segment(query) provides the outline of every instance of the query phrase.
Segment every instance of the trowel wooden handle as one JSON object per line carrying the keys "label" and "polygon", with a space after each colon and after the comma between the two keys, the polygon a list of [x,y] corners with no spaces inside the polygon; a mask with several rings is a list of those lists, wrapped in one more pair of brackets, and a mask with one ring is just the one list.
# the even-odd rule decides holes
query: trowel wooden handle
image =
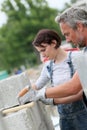
{"label": "trowel wooden handle", "polygon": [[10,108],[7,109],[2,111],[2,114],[6,115],[7,114],[18,111],[22,109],[32,107],[34,104],[34,102],[32,102],[27,104],[21,105],[16,107]]}
{"label": "trowel wooden handle", "polygon": [[26,87],[20,91],[18,95],[18,97],[21,97],[25,95],[29,90],[29,89],[30,88]]}

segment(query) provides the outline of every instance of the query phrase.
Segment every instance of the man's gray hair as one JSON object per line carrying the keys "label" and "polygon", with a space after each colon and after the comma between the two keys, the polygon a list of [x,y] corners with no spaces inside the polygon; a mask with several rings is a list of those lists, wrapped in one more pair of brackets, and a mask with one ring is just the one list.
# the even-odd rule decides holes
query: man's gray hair
{"label": "man's gray hair", "polygon": [[73,7],[69,8],[66,10],[61,14],[56,17],[55,20],[57,23],[63,23],[61,22],[66,23],[74,29],[76,29],[77,28],[76,23],[80,22],[85,26],[87,27],[87,11],[83,9],[80,7]]}

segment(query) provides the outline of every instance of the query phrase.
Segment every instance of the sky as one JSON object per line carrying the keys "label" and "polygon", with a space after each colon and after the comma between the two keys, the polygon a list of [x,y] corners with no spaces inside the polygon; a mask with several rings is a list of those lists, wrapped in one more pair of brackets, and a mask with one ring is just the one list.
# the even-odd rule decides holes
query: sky
{"label": "sky", "polygon": [[70,3],[70,0],[45,0],[48,2],[49,6],[54,8],[61,9],[63,8],[65,3],[68,2],[66,3]]}
{"label": "sky", "polygon": [[[69,0],[45,0],[48,2],[49,6],[53,8],[62,9],[63,8],[65,3],[67,2],[68,3],[71,1]],[[5,22],[6,24],[6,19],[7,19],[6,15],[2,12],[1,11],[1,3],[5,0],[0,0],[0,28]]]}

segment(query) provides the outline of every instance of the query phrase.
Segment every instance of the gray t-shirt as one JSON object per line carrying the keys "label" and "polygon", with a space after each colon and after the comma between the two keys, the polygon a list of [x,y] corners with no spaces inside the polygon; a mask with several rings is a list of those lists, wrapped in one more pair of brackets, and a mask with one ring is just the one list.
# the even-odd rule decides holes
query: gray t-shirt
{"label": "gray t-shirt", "polygon": [[[53,61],[52,67],[52,71],[53,75],[52,73],[53,86],[55,87],[55,86],[63,83],[67,81],[71,78],[70,72],[70,68],[68,62],[67,64],[69,57],[69,53],[71,52],[67,52],[67,58],[63,61],[60,63],[55,64]],[[40,77],[38,79],[35,84],[36,85],[38,89],[40,89],[46,85],[50,80],[51,78],[50,77],[50,73],[48,71],[47,67],[50,66],[50,61],[47,61],[44,66],[41,73]],[[74,61],[74,58],[78,56],[79,55],[81,51],[73,51],[71,54],[71,58],[73,65],[75,71],[76,69]]]}

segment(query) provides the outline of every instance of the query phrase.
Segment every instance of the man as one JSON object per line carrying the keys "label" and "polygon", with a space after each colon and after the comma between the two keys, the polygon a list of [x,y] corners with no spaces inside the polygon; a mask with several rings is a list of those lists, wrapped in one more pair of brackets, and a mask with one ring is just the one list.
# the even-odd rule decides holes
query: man
{"label": "man", "polygon": [[[76,45],[82,47],[86,47],[87,45],[87,12],[84,10],[80,8],[75,7],[75,8],[73,7],[68,9],[59,16],[56,17],[56,23],[57,21],[60,25],[61,30],[66,39],[67,42],[71,42]],[[46,89],[44,88],[40,90],[37,93],[36,91],[36,95],[35,100],[38,100],[44,97],[45,98],[60,98],[68,96],[77,94],[81,89],[82,91],[82,87],[78,73],[76,72],[72,78],[72,79],[65,83],[57,86],[55,87],[46,88]]]}
{"label": "man", "polygon": [[[65,37],[67,42],[71,42],[76,45],[80,47],[86,47],[87,45],[87,12],[84,10],[80,8],[76,7],[72,7],[70,8],[65,11],[59,16],[57,16],[55,20],[60,24],[60,26],[62,33]],[[47,89],[46,92],[46,97],[62,97],[67,96],[78,93],[82,88],[81,85],[79,77],[77,72],[76,72],[72,79],[68,82],[54,88]]]}
{"label": "man", "polygon": [[[68,9],[59,16],[57,16],[55,20],[60,24],[60,26],[62,33],[65,37],[67,42],[71,42],[76,45],[80,47],[86,47],[87,45],[87,12],[84,10],[80,8],[76,7],[72,7]],[[82,89],[79,77],[77,72],[76,72],[72,79],[69,82],[62,84],[61,85],[54,88],[47,89],[46,92],[46,97],[62,97],[67,96],[78,93],[81,89]]]}

